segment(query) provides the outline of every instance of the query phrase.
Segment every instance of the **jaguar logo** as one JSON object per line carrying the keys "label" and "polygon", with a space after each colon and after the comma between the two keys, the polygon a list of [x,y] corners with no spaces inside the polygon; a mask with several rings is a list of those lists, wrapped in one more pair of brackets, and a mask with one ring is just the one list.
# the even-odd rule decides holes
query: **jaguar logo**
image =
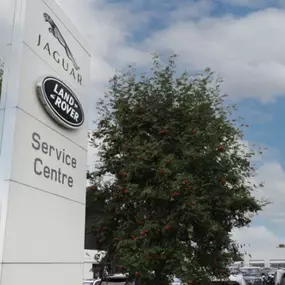
{"label": "jaguar logo", "polygon": [[40,34],[38,36],[37,43],[37,47],[46,55],[47,55],[59,66],[70,76],[72,77],[75,82],[81,86],[83,85],[83,79],[80,73],[80,68],[72,53],[70,48],[67,43],[67,42],[60,31],[58,27],[48,13],[43,13],[44,19],[49,25],[48,31],[53,37],[60,46],[63,47],[64,53],[67,56],[63,56],[59,50],[51,43],[46,39],[44,35]]}
{"label": "jaguar logo", "polygon": [[53,34],[53,35],[63,47],[65,50],[67,56],[71,61],[73,64],[75,69],[77,70],[81,69],[80,68],[76,62],[72,53],[66,41],[62,35],[59,29],[51,17],[46,13],[43,14],[43,15],[46,22],[48,22],[50,25],[49,32]]}

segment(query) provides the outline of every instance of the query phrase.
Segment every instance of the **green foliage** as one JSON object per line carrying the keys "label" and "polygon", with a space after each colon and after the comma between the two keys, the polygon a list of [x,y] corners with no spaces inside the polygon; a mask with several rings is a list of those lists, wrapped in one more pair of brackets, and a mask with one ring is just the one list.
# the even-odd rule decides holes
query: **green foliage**
{"label": "green foliage", "polygon": [[[261,210],[265,203],[254,198],[253,193],[256,186],[248,183],[255,171],[250,160],[255,152],[249,152],[239,143],[243,136],[238,119],[233,119],[235,112],[234,106],[226,105],[224,96],[220,95],[220,80],[213,80],[214,74],[207,68],[204,73],[191,77],[187,72],[176,76],[175,55],[170,57],[167,65],[161,64],[159,56],[154,54],[154,61],[150,74],[138,78],[131,66],[127,73],[118,73],[111,79],[109,91],[98,105],[100,120],[91,140],[92,144],[99,148],[100,163],[95,172],[88,174],[93,186],[87,190],[87,209],[88,231],[95,235],[98,247],[109,250],[105,262],[115,264],[130,274],[130,278],[139,278],[142,284],[169,284],[169,278],[174,275],[189,283],[206,283],[209,276],[223,277],[227,275],[226,266],[237,256],[236,247],[229,232],[235,227],[244,227],[251,222],[250,214],[254,214]],[[114,177],[105,183],[102,178],[108,174]]]}

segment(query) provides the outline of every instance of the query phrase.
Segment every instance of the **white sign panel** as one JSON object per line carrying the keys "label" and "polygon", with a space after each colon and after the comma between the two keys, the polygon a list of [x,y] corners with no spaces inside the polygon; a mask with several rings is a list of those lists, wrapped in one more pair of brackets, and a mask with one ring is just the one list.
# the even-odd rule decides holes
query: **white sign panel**
{"label": "white sign panel", "polygon": [[[23,112],[18,112],[18,118],[25,127],[16,127],[16,131],[17,135],[15,139],[15,145],[12,163],[11,179],[14,181],[21,181],[24,185],[29,185],[34,188],[49,192],[78,202],[85,203],[86,167],[86,150],[78,146],[51,129],[43,125],[39,121],[35,120]],[[19,164],[19,161],[24,162]]]}
{"label": "white sign panel", "polygon": [[[15,282],[15,272],[21,276],[20,283],[34,285],[40,280],[44,284],[65,284],[73,285],[81,283],[83,273],[84,249],[85,198],[87,143],[87,94],[90,78],[90,55],[87,51],[85,41],[56,3],[52,0],[11,0],[10,4],[15,12],[9,58],[5,65],[5,90],[2,96],[6,99],[1,101],[0,110],[3,115],[3,124],[0,163],[0,285],[9,285]],[[42,273],[38,277],[35,272]]]}

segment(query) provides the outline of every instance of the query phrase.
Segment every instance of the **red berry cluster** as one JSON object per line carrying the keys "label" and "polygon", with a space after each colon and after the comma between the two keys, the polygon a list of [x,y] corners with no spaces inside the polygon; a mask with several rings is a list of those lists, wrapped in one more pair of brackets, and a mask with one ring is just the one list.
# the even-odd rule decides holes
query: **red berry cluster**
{"label": "red berry cluster", "polygon": [[159,132],[161,135],[167,135],[169,133],[168,130],[164,130],[166,129],[162,130]]}
{"label": "red berry cluster", "polygon": [[172,161],[171,159],[167,161],[167,165],[169,165],[173,162]]}
{"label": "red berry cluster", "polygon": [[165,230],[169,230],[172,229],[171,225],[166,225],[164,228]]}
{"label": "red berry cluster", "polygon": [[221,146],[218,146],[218,151],[223,152],[225,151],[225,147],[223,145],[219,145]]}

